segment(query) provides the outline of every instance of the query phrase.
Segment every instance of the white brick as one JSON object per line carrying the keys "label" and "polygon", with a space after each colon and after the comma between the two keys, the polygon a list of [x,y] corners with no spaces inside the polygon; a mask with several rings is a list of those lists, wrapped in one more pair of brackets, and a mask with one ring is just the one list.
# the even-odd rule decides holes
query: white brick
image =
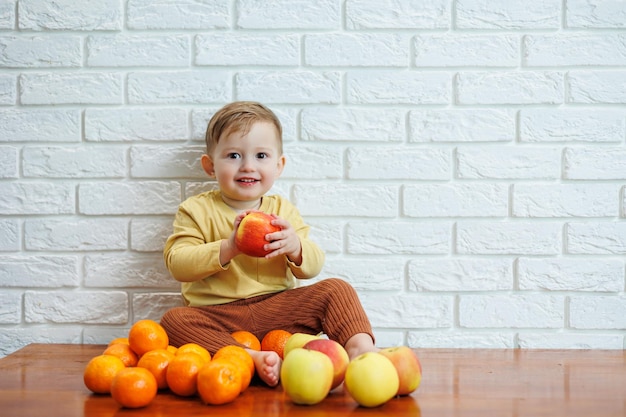
{"label": "white brick", "polygon": [[456,329],[452,331],[441,331],[409,332],[407,338],[409,347],[414,348],[475,349],[511,349],[516,347],[514,341],[514,335],[509,334],[474,332],[463,332]]}
{"label": "white brick", "polygon": [[123,178],[126,173],[126,162],[125,149],[112,147],[94,149],[93,147],[62,147],[58,146],[36,147],[24,147],[22,154],[22,169],[25,177],[51,178]]}
{"label": "white brick", "polygon": [[619,186],[615,184],[553,184],[525,183],[515,185],[513,189],[513,216],[518,217],[613,217],[619,214]]}
{"label": "white brick", "polygon": [[448,295],[442,296],[420,295],[403,295],[369,294],[361,294],[360,296],[363,306],[371,321],[373,326],[397,328],[407,327],[416,328],[439,328],[450,327],[452,323],[454,297]]}
{"label": "white brick", "polygon": [[256,65],[279,66],[298,66],[300,62],[300,38],[296,34],[262,35],[255,34],[251,35],[232,33],[199,35],[195,39],[195,64],[212,66],[225,65]]}
{"label": "white brick", "polygon": [[509,142],[515,140],[515,115],[514,111],[495,109],[482,109],[478,110],[470,109],[437,109],[433,110],[412,110],[409,114],[409,121],[410,127],[409,142]]}
{"label": "white brick", "polygon": [[16,76],[7,74],[5,75],[0,75],[0,105],[15,105],[17,100],[17,87]]}
{"label": "white brick", "polygon": [[[54,326],[49,327],[33,326],[34,327],[16,328],[18,327],[3,328],[0,334],[0,356],[12,353],[22,348],[31,343],[81,343],[81,329],[77,327],[70,327],[64,326],[60,327]],[[15,368],[20,372],[19,368]]]}
{"label": "white brick", "polygon": [[575,329],[611,329],[626,330],[626,297],[622,295],[614,296],[572,296],[569,303],[570,315],[570,326]]}
{"label": "white brick", "polygon": [[488,291],[509,290],[513,289],[513,263],[511,259],[450,259],[432,258],[430,259],[412,259],[408,265],[408,287],[410,291]]}
{"label": "white brick", "polygon": [[3,123],[3,127],[0,131],[0,141],[5,142],[20,142],[24,141],[39,142],[75,142],[80,141],[81,135],[81,116],[79,111],[71,109],[26,109],[16,108],[14,109],[4,109],[0,110],[0,119]]}
{"label": "white brick", "polygon": [[284,171],[280,178],[303,179],[335,179],[343,177],[343,154],[342,149],[328,146],[304,146],[300,143],[296,145],[285,147],[284,152],[287,159]]}
{"label": "white brick", "polygon": [[567,249],[567,253],[574,254],[609,254],[622,255],[626,254],[626,223],[622,222],[608,222],[586,223],[568,223],[566,229]]}
{"label": "white brick", "polygon": [[516,294],[512,295],[461,295],[459,303],[459,324],[465,328],[562,328],[565,320],[565,302],[563,297],[541,294]]}
{"label": "white brick", "polygon": [[418,67],[457,67],[461,66],[500,67],[515,67],[519,65],[519,49],[520,41],[518,36],[512,35],[471,35],[464,34],[440,34],[416,36],[413,40],[413,47],[415,51],[414,64]]}
{"label": "white brick", "polygon": [[607,148],[591,147],[575,148],[566,148],[564,152],[564,178],[576,180],[584,179],[587,180],[621,180],[626,179],[626,150],[622,147]]}
{"label": "white brick", "polygon": [[169,66],[188,67],[190,60],[190,38],[185,35],[143,36],[137,35],[93,35],[88,37],[86,42],[87,52],[87,66],[123,67],[146,66],[160,67]]}
{"label": "white brick", "polygon": [[149,319],[159,321],[165,312],[171,308],[176,307],[180,307],[184,305],[180,292],[176,293],[142,293],[134,294],[132,300],[133,322],[144,319]]}
{"label": "white brick", "polygon": [[395,291],[399,288],[403,288],[404,278],[404,261],[399,259],[368,259],[342,258],[340,259],[327,259],[320,276],[325,277],[333,277],[340,278],[348,282],[358,291]]}
{"label": "white brick", "polygon": [[589,142],[593,143],[606,142],[621,142],[626,135],[626,125],[623,112],[618,111],[589,109],[580,110],[574,109],[543,109],[524,109],[520,111],[520,140],[524,142]]}
{"label": "white brick", "polygon": [[573,334],[535,333],[525,332],[518,335],[519,348],[524,349],[614,349],[623,350],[623,336],[619,335],[601,334]]}
{"label": "white brick", "polygon": [[349,103],[358,104],[445,104],[450,102],[452,91],[452,75],[445,73],[423,72],[368,71],[355,71],[347,73],[347,87],[346,96]]}
{"label": "white brick", "polygon": [[17,294],[12,292],[7,292],[5,289],[0,295],[0,324],[18,324],[21,322],[22,310],[22,299],[21,294]]}
{"label": "white brick", "polygon": [[495,29],[502,30],[513,29],[559,29],[561,18],[561,0],[530,0],[523,2],[512,2],[508,0],[457,0],[456,5],[456,26],[461,29]]}
{"label": "white brick", "polygon": [[313,34],[304,36],[304,64],[312,66],[336,66],[367,67],[371,66],[396,67],[406,67],[409,62],[409,40],[407,36],[396,34],[334,33],[330,34]]}
{"label": "white brick", "polygon": [[301,117],[302,140],[319,141],[346,141],[399,142],[405,138],[406,132],[404,113],[396,110],[385,109],[375,110],[365,109],[325,108],[317,108],[303,109]]}
{"label": "white brick", "polygon": [[184,178],[189,179],[193,178],[202,179],[207,179],[207,175],[203,170],[200,163],[200,158],[202,154],[206,152],[205,146],[191,146],[187,145],[177,146],[169,146],[165,145],[157,146],[137,145],[130,148],[130,160],[131,176],[135,178]]}
{"label": "white brick", "polygon": [[87,255],[84,260],[84,283],[86,287],[119,288],[131,287],[136,288],[169,289],[180,289],[180,284],[171,277],[164,264],[162,253],[146,254],[133,254],[128,255],[116,254]]}
{"label": "white brick", "polygon": [[189,132],[187,113],[184,109],[174,108],[135,108],[113,109],[100,109],[90,108],[85,111],[85,138],[90,141],[124,141],[147,140],[178,140],[188,138]]}
{"label": "white brick", "polygon": [[20,75],[20,101],[24,104],[123,104],[123,84],[120,74],[108,73],[29,73]]}
{"label": "white brick", "polygon": [[626,66],[626,50],[623,50],[623,46],[626,41],[626,35],[616,34],[596,35],[567,33],[567,35],[562,34],[552,35],[528,35],[523,38],[524,58],[524,66],[558,66],[583,65],[606,66]]}
{"label": "white brick", "polygon": [[25,221],[25,246],[27,250],[66,251],[72,251],[76,250],[87,251],[116,250],[126,250],[128,240],[128,221],[124,219],[75,219],[57,220],[49,218],[45,219],[34,219]]}
{"label": "white brick", "polygon": [[420,179],[443,180],[450,179],[452,175],[452,159],[449,150],[433,149],[423,149],[396,147],[350,147],[346,154],[348,179],[381,179],[416,180]]}
{"label": "white brick", "polygon": [[200,71],[186,71],[182,72],[142,72],[130,73],[127,78],[128,101],[132,104],[152,104],[181,103],[196,104],[222,102],[229,101],[232,88],[230,74],[226,72],[211,71],[210,74]]}
{"label": "white brick", "polygon": [[626,3],[622,1],[608,0],[568,0],[566,3],[566,23],[568,28],[626,28]]}
{"label": "white brick", "polygon": [[0,29],[8,29],[10,30],[15,28],[16,4],[17,0],[6,0],[0,3]]}
{"label": "white brick", "polygon": [[348,29],[438,29],[450,28],[451,10],[450,3],[445,0],[435,0],[427,2],[409,2],[403,1],[381,2],[377,0],[347,0],[345,4],[346,12],[346,25]]}
{"label": "white brick", "polygon": [[309,237],[321,247],[325,252],[327,254],[333,253],[334,254],[341,253],[343,249],[344,245],[343,235],[342,231],[344,227],[343,222],[328,220],[327,221],[321,220],[312,220],[310,221],[306,220],[310,227],[311,227]]}
{"label": "white brick", "polygon": [[82,64],[82,56],[81,37],[72,35],[50,36],[0,36],[0,67],[15,68],[36,68],[69,67],[80,67]]}
{"label": "white brick", "polygon": [[132,29],[198,29],[202,30],[223,29],[230,27],[230,11],[229,2],[225,1],[205,0],[171,0],[156,2],[149,0],[129,0],[127,4],[127,26]]}
{"label": "white brick", "polygon": [[32,214],[69,214],[75,212],[75,189],[74,185],[67,183],[29,182],[4,182],[0,184],[0,214],[15,214],[19,215]]}
{"label": "white brick", "polygon": [[253,100],[268,103],[297,104],[318,103],[332,104],[340,102],[341,90],[341,77],[339,72],[315,72],[303,70],[295,70],[297,71],[267,72],[245,71],[237,73],[235,81],[236,100]]}
{"label": "white brick", "polygon": [[19,18],[18,25],[21,30],[39,30],[43,31],[64,30],[92,31],[97,30],[120,30],[122,26],[122,4],[117,0],[85,0],[78,2],[71,0],[19,0]]}
{"label": "white brick", "polygon": [[575,291],[618,292],[624,289],[624,264],[621,260],[608,259],[604,260],[568,258],[523,258],[518,259],[517,270],[517,279],[521,290]]}
{"label": "white brick", "polygon": [[479,221],[475,222],[458,222],[457,227],[457,252],[464,254],[472,254],[513,255],[517,254],[528,255],[555,255],[561,253],[562,244],[561,225],[556,223],[522,222],[500,222]]}
{"label": "white brick", "polygon": [[180,201],[181,193],[181,185],[176,182],[138,181],[140,182],[125,182],[81,183],[78,190],[79,198],[79,213],[92,215],[115,214],[175,214]]}
{"label": "white brick", "polygon": [[142,252],[155,252],[162,253],[167,238],[172,232],[172,227],[173,219],[169,216],[162,218],[151,217],[145,218],[132,218],[130,228],[130,248],[135,251]]}
{"label": "white brick", "polygon": [[454,184],[440,184],[406,185],[403,189],[403,214],[410,217],[506,217],[508,213],[508,186],[504,184],[474,183],[456,183]]}
{"label": "white brick", "polygon": [[82,291],[78,297],[76,292],[59,292],[27,291],[24,296],[25,322],[30,323],[49,323],[62,324],[73,323],[96,324],[122,324],[128,320],[128,297],[125,292],[117,291]]}
{"label": "white brick", "polygon": [[87,344],[99,344],[106,345],[114,339],[122,337],[128,337],[129,328],[123,327],[116,327],[116,325],[109,327],[105,325],[95,326],[85,327],[83,331],[82,343]]}
{"label": "white brick", "polygon": [[31,256],[15,255],[13,256],[5,255],[0,258],[0,287],[45,287],[49,288],[66,287],[76,287],[80,284],[79,265],[79,259],[75,256]]}
{"label": "white brick", "polygon": [[549,148],[507,147],[499,146],[497,147],[465,147],[457,149],[458,178],[467,179],[560,179],[561,158],[559,148]]}
{"label": "white brick", "polygon": [[395,255],[404,254],[446,254],[450,252],[451,246],[451,224],[447,222],[422,222],[391,221],[361,222],[353,221],[348,224],[346,233],[347,245],[347,253],[354,254],[371,254],[386,255],[391,254]]}
{"label": "white brick", "polygon": [[339,29],[341,25],[341,3],[334,0],[276,0],[269,2],[262,0],[238,0],[236,5],[237,15],[237,27],[244,29]]}
{"label": "white brick", "polygon": [[14,219],[0,219],[0,251],[15,251],[19,250],[21,243],[20,223]]}
{"label": "white brick", "polygon": [[398,200],[399,194],[397,186],[373,185],[347,185],[330,183],[325,185],[297,185],[293,187],[293,199],[303,215],[308,216],[352,216],[375,217],[394,217],[398,212]]}
{"label": "white brick", "polygon": [[17,178],[18,176],[18,148],[9,146],[0,146],[0,179]]}
{"label": "white brick", "polygon": [[381,329],[374,328],[373,331],[375,339],[375,345],[381,347],[401,346],[406,344],[404,336],[404,332],[398,331],[393,331]]}
{"label": "white brick", "polygon": [[626,71],[604,71],[600,72],[592,71],[570,71],[567,75],[568,91],[569,93],[566,99],[568,103],[590,103],[595,104],[599,103],[614,104],[622,104],[626,102]]}
{"label": "white brick", "polygon": [[564,88],[563,73],[551,71],[499,71],[497,72],[460,72],[457,77],[458,103],[463,105],[472,104],[559,104],[563,102]]}

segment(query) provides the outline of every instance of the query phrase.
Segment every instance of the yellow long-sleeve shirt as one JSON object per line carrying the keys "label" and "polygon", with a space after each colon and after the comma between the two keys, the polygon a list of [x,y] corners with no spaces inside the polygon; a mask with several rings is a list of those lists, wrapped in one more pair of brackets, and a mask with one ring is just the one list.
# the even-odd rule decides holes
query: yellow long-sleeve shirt
{"label": "yellow long-sleeve shirt", "polygon": [[288,221],[296,231],[302,246],[302,265],[296,265],[283,256],[268,259],[239,255],[224,266],[220,265],[219,257],[221,240],[229,238],[233,230],[233,223],[237,213],[223,202],[219,191],[209,191],[189,198],[180,205],[173,224],[173,233],[166,242],[164,250],[164,260],[169,271],[174,278],[182,283],[182,294],[186,304],[190,306],[214,305],[265,294],[277,292],[294,287],[296,280],[312,278],[320,273],[324,260],[324,254],[318,246],[308,238],[309,226],[304,223],[296,207],[286,199],[276,195],[264,196],[259,210],[269,214],[274,214]]}

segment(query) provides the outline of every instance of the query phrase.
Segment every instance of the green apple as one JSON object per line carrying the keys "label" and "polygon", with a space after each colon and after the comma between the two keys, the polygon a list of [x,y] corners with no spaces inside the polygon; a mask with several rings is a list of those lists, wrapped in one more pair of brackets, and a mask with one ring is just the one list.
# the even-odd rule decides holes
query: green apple
{"label": "green apple", "polygon": [[399,378],[399,387],[397,395],[408,395],[417,389],[421,383],[422,375],[422,371],[421,364],[417,356],[413,350],[406,346],[383,348],[380,353],[390,359],[396,368]]}
{"label": "green apple", "polygon": [[286,357],[289,352],[294,349],[299,347],[303,347],[307,343],[313,340],[320,339],[320,336],[303,333],[294,333],[289,338],[286,343],[284,347],[283,356]]}
{"label": "green apple", "polygon": [[295,404],[308,405],[316,404],[322,401],[329,393],[333,379],[333,365],[328,356],[321,352],[302,348],[294,348],[285,358],[282,365],[280,374],[282,387],[285,392]]}
{"label": "green apple", "polygon": [[385,403],[394,397],[398,391],[399,385],[399,379],[398,374],[391,360],[379,353],[375,352],[368,352],[360,355],[353,359],[349,364],[346,371],[344,382],[344,386],[353,399],[360,405],[366,407],[376,407]]}

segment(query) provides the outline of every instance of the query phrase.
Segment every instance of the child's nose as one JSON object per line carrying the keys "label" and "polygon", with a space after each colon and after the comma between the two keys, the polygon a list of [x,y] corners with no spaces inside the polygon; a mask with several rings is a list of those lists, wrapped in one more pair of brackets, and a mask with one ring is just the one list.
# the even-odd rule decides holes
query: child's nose
{"label": "child's nose", "polygon": [[254,169],[254,158],[247,157],[243,157],[245,158],[242,158],[241,170],[244,171],[253,171]]}

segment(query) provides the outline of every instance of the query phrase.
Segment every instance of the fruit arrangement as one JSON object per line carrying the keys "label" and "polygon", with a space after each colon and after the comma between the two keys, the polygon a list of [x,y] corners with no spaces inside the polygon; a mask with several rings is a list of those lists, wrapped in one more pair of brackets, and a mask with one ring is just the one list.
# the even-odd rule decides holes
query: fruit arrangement
{"label": "fruit arrangement", "polygon": [[[196,343],[188,343],[177,348],[170,345],[167,334],[160,324],[151,320],[140,320],[132,325],[127,337],[112,340],[101,354],[91,359],[84,368],[83,379],[85,386],[95,394],[110,394],[115,401],[125,408],[140,408],[149,405],[157,395],[159,390],[169,389],[172,393],[182,397],[198,396],[205,404],[218,405],[234,401],[249,385],[255,372],[254,364],[251,356],[244,348],[236,345],[226,346],[216,352],[212,357],[208,350]],[[260,341],[251,333],[242,331],[232,335],[236,340],[252,349],[260,350]]]}
{"label": "fruit arrangement", "polygon": [[396,396],[408,395],[417,389],[421,382],[422,369],[419,359],[411,349],[405,346],[388,348],[375,352],[364,353],[350,360],[344,348],[337,342],[327,339],[299,333],[295,333],[287,342],[285,348],[285,356],[281,370],[281,381],[283,389],[294,403],[306,405],[316,404],[322,401],[330,391],[338,386],[343,382],[344,388],[353,399],[361,406],[370,408],[382,405]]}
{"label": "fruit arrangement", "polygon": [[[255,367],[252,357],[245,348],[237,345],[224,346],[212,355],[203,347],[192,342],[176,348],[170,345],[167,334],[160,324],[151,320],[140,320],[131,327],[127,338],[113,339],[103,352],[89,361],[84,370],[83,379],[85,385],[91,392],[109,395],[124,408],[138,408],[148,406],[161,390],[168,390],[181,397],[199,397],[204,404],[215,405],[230,403],[248,388],[255,373]],[[283,390],[294,404],[312,405],[323,401],[332,390],[343,384],[346,391],[361,407],[377,407],[397,396],[408,395],[417,389],[421,381],[421,365],[415,353],[406,346],[383,349],[377,352],[364,353],[351,360],[343,347],[337,342],[318,336],[299,333],[292,334],[284,330],[276,329],[267,333],[261,341],[253,334],[243,330],[232,333],[233,338],[248,349],[274,351],[283,359],[280,375]]]}

